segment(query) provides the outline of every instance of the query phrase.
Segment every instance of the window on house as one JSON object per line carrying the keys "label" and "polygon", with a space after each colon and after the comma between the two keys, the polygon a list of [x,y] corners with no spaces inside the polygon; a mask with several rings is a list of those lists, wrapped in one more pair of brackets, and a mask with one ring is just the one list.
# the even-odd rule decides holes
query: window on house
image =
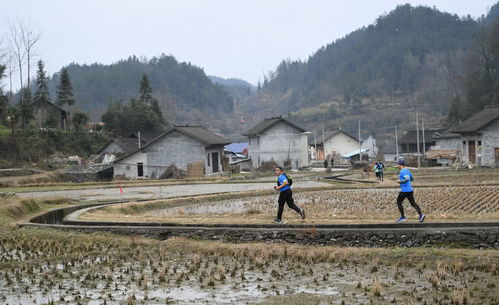
{"label": "window on house", "polygon": [[207,154],[207,166],[210,167],[211,166],[210,163],[210,154]]}
{"label": "window on house", "polygon": [[466,141],[463,141],[463,145],[466,145]]}
{"label": "window on house", "polygon": [[478,146],[481,146],[482,144],[482,142],[480,141],[478,141]]}

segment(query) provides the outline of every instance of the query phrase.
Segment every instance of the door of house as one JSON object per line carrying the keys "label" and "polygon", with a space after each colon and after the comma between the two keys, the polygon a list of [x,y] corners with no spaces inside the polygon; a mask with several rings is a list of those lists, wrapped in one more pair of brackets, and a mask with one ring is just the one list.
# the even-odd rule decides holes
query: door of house
{"label": "door of house", "polygon": [[213,173],[214,173],[219,171],[219,167],[218,154],[217,152],[213,152],[212,155],[212,165]]}
{"label": "door of house", "polygon": [[469,162],[474,163],[476,163],[476,151],[475,142],[474,140],[470,140],[469,142],[468,140],[468,158]]}
{"label": "door of house", "polygon": [[137,173],[138,177],[143,177],[143,163],[137,163]]}
{"label": "door of house", "polygon": [[499,147],[497,148],[495,148],[495,163],[496,167],[499,167]]}

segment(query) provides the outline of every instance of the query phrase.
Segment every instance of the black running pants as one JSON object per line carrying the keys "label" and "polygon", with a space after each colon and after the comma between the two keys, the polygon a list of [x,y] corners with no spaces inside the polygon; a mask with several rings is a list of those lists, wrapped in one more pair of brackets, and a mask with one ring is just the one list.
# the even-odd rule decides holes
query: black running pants
{"label": "black running pants", "polygon": [[288,207],[294,210],[298,213],[300,213],[300,208],[296,205],[294,204],[294,200],[292,196],[292,192],[291,189],[287,189],[289,190],[282,191],[279,196],[278,203],[278,211],[277,218],[278,220],[282,220],[282,216],[284,208],[284,204],[287,203]]}
{"label": "black running pants", "polygon": [[397,198],[397,204],[402,218],[403,216],[404,218],[404,209],[402,205],[402,202],[407,198],[412,206],[413,206],[420,216],[422,212],[420,208],[416,203],[414,197],[413,192],[400,192]]}

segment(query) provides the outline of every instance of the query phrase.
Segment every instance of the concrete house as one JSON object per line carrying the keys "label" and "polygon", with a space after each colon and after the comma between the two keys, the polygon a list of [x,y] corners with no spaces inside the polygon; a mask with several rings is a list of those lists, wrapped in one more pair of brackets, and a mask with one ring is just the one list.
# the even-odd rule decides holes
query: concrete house
{"label": "concrete house", "polygon": [[495,108],[486,108],[471,117],[465,121],[458,127],[451,131],[460,135],[460,152],[463,161],[469,162],[478,166],[499,167],[499,107]]}
{"label": "concrete house", "polygon": [[37,102],[33,102],[32,106],[33,108],[34,121],[38,127],[44,127],[48,125],[48,127],[53,127],[63,129],[68,129],[68,119],[69,115],[65,110],[53,103],[46,101],[43,102],[39,101]]}
{"label": "concrete house", "polygon": [[98,156],[94,161],[98,163],[102,163],[107,164],[112,162],[116,159],[124,155],[135,151],[162,134],[161,132],[152,132],[148,133],[142,133],[140,136],[140,144],[139,141],[138,135],[134,134],[126,138],[114,138],[109,141],[97,152]]}
{"label": "concrete house", "polygon": [[325,160],[328,156],[333,157],[334,160],[340,160],[341,157],[353,151],[359,151],[359,140],[345,132],[340,129],[331,131],[325,131],[323,137],[322,133],[315,135],[309,136],[309,144],[314,151],[316,146],[317,148],[314,154],[316,160]]}
{"label": "concrete house", "polygon": [[117,159],[114,163],[114,178],[142,179],[157,179],[163,176],[172,167],[192,177],[215,173],[222,171],[222,158],[224,154],[224,146],[230,142],[201,126],[175,126],[140,148]]}
{"label": "concrete house", "polygon": [[431,146],[429,151],[427,151],[425,156],[427,160],[434,160],[435,164],[440,165],[448,166],[460,159],[460,155],[459,151],[460,145],[460,135],[446,130],[441,132],[437,132],[432,135],[433,140],[435,141],[435,145]]}
{"label": "concrete house", "polygon": [[[398,140],[399,146],[399,150],[400,154],[407,154],[405,155],[417,154],[418,149],[417,140],[417,130],[409,130]],[[438,129],[425,129],[424,134],[424,140],[423,137],[423,131],[419,129],[419,146],[420,146],[419,150],[421,154],[422,154],[436,144],[436,140],[433,138],[434,134],[443,132],[445,129],[440,128]]]}
{"label": "concrete house", "polygon": [[252,168],[258,168],[264,162],[273,161],[282,166],[285,164],[293,169],[299,169],[309,165],[308,152],[308,140],[306,130],[294,123],[280,116],[266,119],[247,131],[243,135],[248,137],[249,141],[249,156],[252,162]]}

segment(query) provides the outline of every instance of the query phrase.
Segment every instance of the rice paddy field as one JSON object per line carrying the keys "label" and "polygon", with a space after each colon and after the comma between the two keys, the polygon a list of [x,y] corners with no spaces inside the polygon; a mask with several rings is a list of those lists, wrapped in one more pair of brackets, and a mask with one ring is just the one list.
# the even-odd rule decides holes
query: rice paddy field
{"label": "rice paddy field", "polygon": [[[94,210],[80,216],[81,219],[125,221],[157,221],[187,223],[266,223],[272,222],[277,210],[277,193],[270,195],[245,194],[238,197],[218,201],[216,196],[207,197],[206,202],[199,199],[194,201],[162,200],[147,202],[126,203],[124,208],[120,205]],[[305,209],[307,217],[304,221],[294,211],[287,209],[283,217],[290,223],[362,223],[393,222],[399,215],[396,200],[398,193],[398,189],[374,188],[363,189],[343,189],[295,192],[294,196],[296,204]],[[427,216],[427,221],[487,221],[499,219],[499,186],[491,185],[467,186],[452,187],[448,186],[432,187],[421,187],[415,191],[415,199]],[[405,205],[406,214],[411,220],[417,221],[417,214],[406,200]]]}
{"label": "rice paddy field", "polygon": [[0,304],[239,304],[498,304],[499,251],[492,250],[409,248],[376,249],[302,246],[284,244],[231,244],[175,238],[164,241],[100,234],[69,233],[49,230],[17,229],[0,232]]}
{"label": "rice paddy field", "polygon": [[[162,241],[133,236],[122,236],[105,233],[88,234],[47,229],[17,228],[15,224],[47,209],[77,203],[59,198],[44,201],[13,197],[0,200],[0,304],[18,305],[37,304],[131,304],[297,304],[439,304],[499,304],[499,250],[454,248],[458,245],[403,248],[357,248],[322,246],[303,246],[285,243],[228,243],[177,238]],[[269,223],[276,214],[277,192],[269,191],[223,194],[127,203],[90,211],[79,216],[84,219],[131,221],[144,220],[189,223]],[[425,170],[416,173],[416,200],[428,216],[427,221],[499,221],[499,187],[497,171],[450,172]],[[295,191],[296,203],[307,210],[306,223],[392,222],[399,216],[395,201],[398,191],[393,177],[389,173],[384,183],[334,183],[322,188]],[[303,223],[296,213],[286,210],[283,217],[291,223]],[[406,213],[412,221],[416,221],[415,213],[406,201]]]}

